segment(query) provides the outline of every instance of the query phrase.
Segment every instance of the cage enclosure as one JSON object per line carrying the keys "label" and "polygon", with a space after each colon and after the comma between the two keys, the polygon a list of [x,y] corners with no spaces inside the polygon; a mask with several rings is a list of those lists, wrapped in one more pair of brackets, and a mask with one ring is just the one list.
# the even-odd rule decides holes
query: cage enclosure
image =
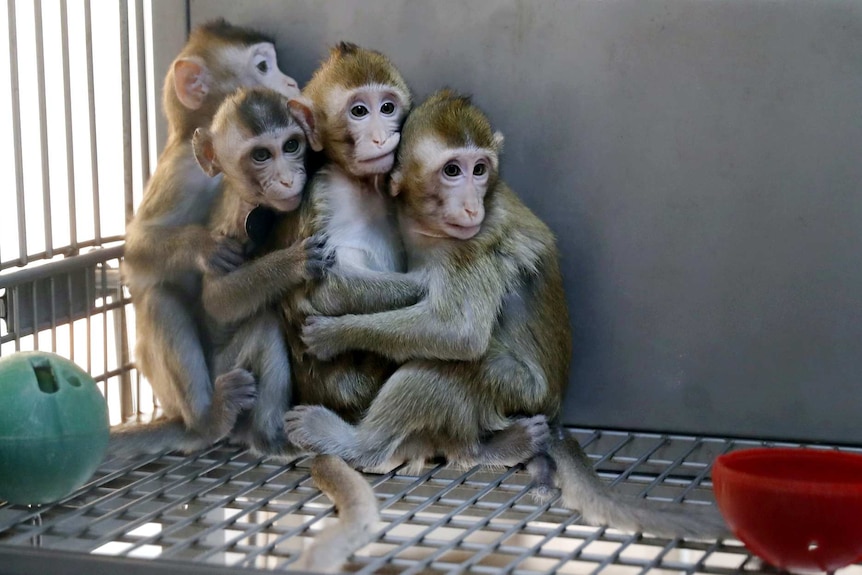
{"label": "cage enclosure", "polygon": [[[508,183],[557,235],[572,322],[574,359],[562,419],[581,441],[601,476],[627,494],[690,505],[714,505],[709,471],[716,456],[744,447],[784,445],[860,451],[858,373],[862,363],[862,233],[859,191],[862,180],[862,4],[855,1],[539,0],[441,1],[371,0],[353,4],[334,0],[180,1],[6,0],[0,15],[0,41],[10,56],[0,62],[3,150],[0,222],[0,356],[27,350],[51,351],[71,359],[93,376],[107,402],[111,424],[150,418],[156,407],[152,392],[134,365],[134,308],[120,275],[125,224],[133,214],[166,136],[159,101],[165,70],[186,39],[189,28],[216,17],[264,31],[276,39],[280,68],[304,84],[333,43],[346,39],[389,55],[420,99],[444,85],[470,94],[507,138],[500,169]],[[220,444],[190,456],[171,454],[104,462],[86,485],[55,504],[29,507],[0,502],[0,570],[4,573],[227,573],[293,570],[298,553],[337,517],[329,500],[314,488],[304,458],[284,465]],[[344,569],[364,573],[636,573],[650,571],[710,573],[769,570],[736,541],[680,541],[587,526],[555,500],[540,506],[529,496],[530,479],[523,469],[465,471],[430,465],[418,474],[367,475],[382,510],[374,541],[353,555]]]}

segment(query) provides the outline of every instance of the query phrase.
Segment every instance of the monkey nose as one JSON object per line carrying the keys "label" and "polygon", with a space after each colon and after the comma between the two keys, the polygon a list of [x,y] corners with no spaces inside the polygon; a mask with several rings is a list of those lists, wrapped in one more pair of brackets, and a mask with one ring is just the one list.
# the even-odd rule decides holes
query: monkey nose
{"label": "monkey nose", "polygon": [[470,218],[474,218],[478,213],[478,209],[474,209],[468,208],[465,207],[464,209],[467,214]]}
{"label": "monkey nose", "polygon": [[287,188],[291,188],[293,185],[293,181],[292,179],[288,181],[282,180],[280,181],[281,185]]}

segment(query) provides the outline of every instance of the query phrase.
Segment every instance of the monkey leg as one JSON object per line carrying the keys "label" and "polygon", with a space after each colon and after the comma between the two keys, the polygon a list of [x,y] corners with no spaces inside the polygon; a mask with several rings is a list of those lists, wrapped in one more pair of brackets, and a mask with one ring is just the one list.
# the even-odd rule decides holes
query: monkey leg
{"label": "monkey leg", "polygon": [[[364,419],[355,428],[322,406],[299,406],[287,414],[285,424],[291,439],[313,451],[338,455],[356,467],[379,469],[393,458],[416,459],[438,451],[451,460],[464,460],[466,454],[475,455],[479,442],[480,422],[486,418],[481,411],[482,398],[476,393],[473,366],[469,363],[416,360],[403,365],[388,379],[371,405]],[[506,426],[498,421],[496,429]]]}
{"label": "monkey leg", "polygon": [[[289,444],[284,433],[283,417],[289,405],[291,392],[290,369],[287,348],[282,332],[280,319],[276,314],[263,313],[254,317],[237,329],[231,339],[227,353],[234,366],[245,369],[255,374],[257,381],[257,399],[248,418],[242,422],[234,437],[263,455],[296,456],[300,452]],[[223,364],[226,358],[220,357],[219,363]]]}
{"label": "monkey leg", "polygon": [[494,432],[480,443],[474,460],[468,463],[482,465],[511,467],[530,460],[547,449],[550,433],[546,418],[543,414],[531,417],[517,418],[509,426],[502,430]]}
{"label": "monkey leg", "polygon": [[137,360],[143,374],[150,382],[164,412],[167,417],[181,417],[186,426],[195,432],[205,432],[213,394],[213,386],[207,360],[201,340],[198,322],[192,315],[190,302],[177,291],[164,287],[152,287],[138,294],[135,304],[137,332]]}

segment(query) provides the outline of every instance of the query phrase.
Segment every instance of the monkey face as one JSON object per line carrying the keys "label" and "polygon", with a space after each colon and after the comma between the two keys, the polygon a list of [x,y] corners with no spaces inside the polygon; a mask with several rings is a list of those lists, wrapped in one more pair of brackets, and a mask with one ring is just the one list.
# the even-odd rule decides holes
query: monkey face
{"label": "monkey face", "polygon": [[440,192],[441,204],[441,211],[439,219],[443,231],[457,239],[469,239],[478,233],[485,214],[483,201],[487,191],[491,164],[486,150],[468,150],[457,150],[437,173],[437,186]]}
{"label": "monkey face", "polygon": [[304,163],[306,145],[303,131],[294,125],[249,140],[244,148],[240,163],[244,178],[248,183],[247,190],[251,193],[244,198],[250,203],[267,206],[277,211],[286,212],[296,209],[299,205],[306,178]]}
{"label": "monkey face", "polygon": [[[224,82],[233,86],[225,86],[228,92],[240,87],[261,87],[268,88],[277,92],[288,98],[297,97],[300,93],[297,83],[294,79],[282,73],[277,65],[277,57],[274,45],[266,41],[248,46],[229,46],[224,49],[220,60],[225,62]],[[234,82],[228,82],[229,78],[233,78]]]}
{"label": "monkey face", "polygon": [[343,158],[350,172],[358,176],[367,176],[388,173],[394,165],[395,153],[400,140],[400,127],[407,110],[406,97],[393,87],[380,85],[369,85],[336,94],[333,98],[339,100],[340,129],[344,131],[344,137],[332,138],[347,148],[342,150]]}
{"label": "monkey face", "polygon": [[249,204],[266,206],[278,211],[291,211],[298,208],[306,178],[304,161],[307,145],[306,135],[287,99],[272,90],[258,88],[240,90],[223,102],[209,129],[199,128],[193,136],[193,146],[196,159],[206,173],[212,176],[222,173],[231,184],[231,189]]}
{"label": "monkey face", "polygon": [[[497,158],[496,151],[472,146],[450,148],[437,138],[427,137],[417,142],[410,154],[412,160],[405,169],[395,175],[396,185],[392,188],[396,194],[403,188],[412,218],[419,224],[417,230],[426,235],[464,240],[472,238],[480,231],[485,215],[484,199],[496,175]],[[407,186],[398,185],[406,179],[415,183]],[[408,171],[416,171],[420,174],[409,175]]]}

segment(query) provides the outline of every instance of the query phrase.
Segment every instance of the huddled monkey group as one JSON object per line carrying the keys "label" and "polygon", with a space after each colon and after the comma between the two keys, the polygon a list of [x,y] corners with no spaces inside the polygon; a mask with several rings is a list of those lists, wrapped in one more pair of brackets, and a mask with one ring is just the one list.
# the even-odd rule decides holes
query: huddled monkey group
{"label": "huddled monkey group", "polygon": [[116,455],[201,448],[226,438],[259,454],[287,459],[315,453],[311,473],[340,509],[342,525],[326,534],[329,552],[313,549],[301,559],[307,569],[332,569],[341,560],[333,545],[348,553],[366,541],[377,515],[373,492],[354,469],[377,471],[442,457],[452,465],[526,466],[532,475],[537,499],[561,494],[561,502],[589,522],[673,537],[720,537],[727,529],[713,507],[651,502],[617,495],[600,480],[574,437],[557,423],[569,371],[571,336],[554,234],[500,178],[503,137],[469,97],[444,88],[414,108],[408,84],[386,55],[346,42],[335,45],[302,91],[279,69],[272,37],[218,20],[195,29],[167,74],[163,102],[170,136],[128,232],[123,272],[136,310],[138,368],[151,383],[165,415],[153,423],[113,429],[109,448]]}

